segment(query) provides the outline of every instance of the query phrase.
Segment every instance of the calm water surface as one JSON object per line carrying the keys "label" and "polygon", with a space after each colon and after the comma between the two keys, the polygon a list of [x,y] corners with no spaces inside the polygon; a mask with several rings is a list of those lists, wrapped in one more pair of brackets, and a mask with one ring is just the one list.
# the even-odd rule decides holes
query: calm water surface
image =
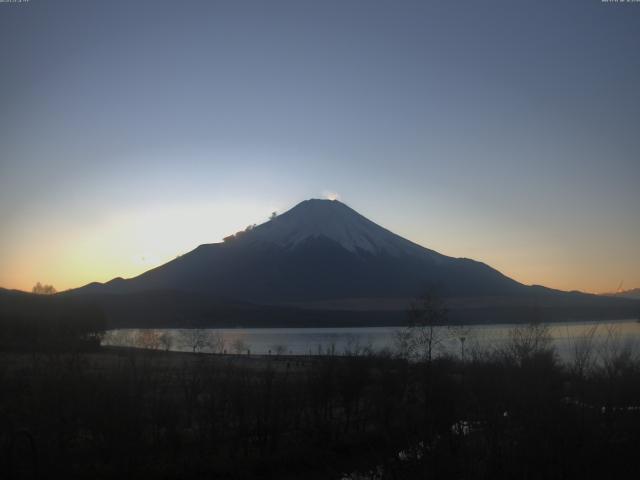
{"label": "calm water surface", "polygon": [[[182,351],[196,351],[215,353],[287,354],[291,355],[322,354],[333,354],[340,355],[370,351],[397,350],[396,334],[401,327],[349,327],[343,328],[244,328],[192,330],[182,329],[128,329],[112,330],[107,333],[102,343],[111,346],[131,346]],[[640,354],[640,323],[635,320],[624,320],[607,322],[569,322],[549,324],[554,346],[561,359],[570,361],[576,348],[583,346],[592,332],[593,346],[597,351],[628,348],[635,354]],[[489,324],[459,327],[438,327],[436,335],[441,341],[437,352],[461,356],[464,351],[467,356],[475,351],[485,351],[498,348],[508,340],[510,332],[518,325],[500,324]]]}

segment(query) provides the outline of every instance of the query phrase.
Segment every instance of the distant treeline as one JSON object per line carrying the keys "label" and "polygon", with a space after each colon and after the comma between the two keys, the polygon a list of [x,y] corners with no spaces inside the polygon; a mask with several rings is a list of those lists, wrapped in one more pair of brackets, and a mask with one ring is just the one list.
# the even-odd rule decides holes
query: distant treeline
{"label": "distant treeline", "polygon": [[[166,328],[197,327],[225,328],[234,327],[258,328],[275,327],[328,327],[395,326],[406,325],[409,319],[406,310],[337,310],[306,308],[277,305],[263,305],[235,302],[205,293],[170,291],[149,291],[127,294],[95,294],[61,295],[86,300],[100,306],[104,311],[110,328]],[[509,299],[503,299],[503,304],[490,306],[477,305],[472,308],[456,304],[454,299],[447,299],[448,321],[454,323],[481,324],[486,323],[527,323],[537,321],[548,322],[574,320],[604,320],[637,318],[640,314],[640,301],[624,299],[611,299],[579,294],[566,296],[550,294],[541,298],[540,305],[532,298],[519,301],[517,305],[512,305]]]}
{"label": "distant treeline", "polygon": [[0,291],[0,350],[30,350],[34,351],[53,350],[63,350],[67,351],[93,349],[99,346],[100,339],[106,327],[105,317],[101,309],[96,305],[81,299],[66,298],[50,295],[40,295],[9,291]]}

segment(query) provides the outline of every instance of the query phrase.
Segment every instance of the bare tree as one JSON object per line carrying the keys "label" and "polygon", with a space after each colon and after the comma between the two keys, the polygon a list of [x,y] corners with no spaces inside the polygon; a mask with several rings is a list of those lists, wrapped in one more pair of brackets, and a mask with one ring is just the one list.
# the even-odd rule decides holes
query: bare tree
{"label": "bare tree", "polygon": [[571,351],[572,357],[571,372],[581,378],[585,377],[594,367],[596,362],[595,351],[595,344],[594,340],[599,326],[596,324],[586,330],[583,335],[577,337],[572,340],[572,347]]}
{"label": "bare tree", "polygon": [[241,338],[237,338],[232,342],[232,346],[231,344],[233,350],[236,354],[240,354],[248,350],[248,346],[246,342]]}
{"label": "bare tree", "polygon": [[542,354],[553,354],[552,337],[548,325],[538,322],[534,322],[529,324],[516,327],[510,330],[508,334],[509,338],[504,352],[509,359],[519,365],[533,358]]}
{"label": "bare tree", "polygon": [[631,339],[625,338],[617,327],[613,325],[610,325],[605,328],[606,332],[606,336],[603,342],[601,342],[599,350],[599,357],[602,370],[607,378],[611,380],[616,379],[626,369],[639,358],[634,358],[634,343]]}
{"label": "bare tree", "polygon": [[171,348],[173,344],[173,339],[169,332],[164,332],[159,336],[159,341],[161,345],[164,349],[165,351],[169,351]]}
{"label": "bare tree", "polygon": [[277,344],[272,347],[274,351],[277,356],[281,356],[285,354],[287,350],[287,346],[282,344]]}
{"label": "bare tree", "polygon": [[224,353],[225,349],[226,343],[225,339],[222,333],[218,331],[210,333],[209,345],[213,353],[217,353],[219,354]]}
{"label": "bare tree", "polygon": [[394,331],[394,349],[401,358],[409,358],[412,353],[412,340],[413,336],[411,327],[407,327]]}
{"label": "bare tree", "polygon": [[206,330],[197,328],[190,328],[182,331],[182,344],[183,346],[191,349],[193,353],[199,352],[210,345],[208,335]]}
{"label": "bare tree", "polygon": [[441,327],[447,323],[447,311],[443,299],[431,289],[411,303],[409,311],[409,323],[406,328],[396,333],[396,345],[402,356],[413,357],[431,362],[437,350],[445,338],[445,334]]}
{"label": "bare tree", "polygon": [[51,295],[57,293],[57,290],[51,285],[44,284],[46,285],[44,285],[39,282],[37,282],[35,286],[32,289],[32,293],[46,295]]}

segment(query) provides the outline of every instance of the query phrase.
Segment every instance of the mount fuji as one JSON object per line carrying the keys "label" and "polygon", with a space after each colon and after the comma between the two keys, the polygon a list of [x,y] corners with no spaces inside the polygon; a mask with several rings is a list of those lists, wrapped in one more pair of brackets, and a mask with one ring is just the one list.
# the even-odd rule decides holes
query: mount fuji
{"label": "mount fuji", "polygon": [[494,319],[496,308],[512,313],[514,308],[538,306],[543,297],[543,307],[552,304],[556,306],[597,301],[589,295],[561,292],[540,287],[523,285],[481,262],[446,256],[405,239],[374,223],[339,201],[311,199],[300,203],[288,211],[266,222],[225,238],[224,242],[201,245],[188,253],[131,279],[116,278],[106,283],[93,283],[67,293],[71,295],[87,294],[100,302],[113,317],[165,319],[159,323],[178,323],[184,319],[217,324],[257,322],[266,315],[265,323],[296,324],[294,318],[312,317],[311,324],[348,324],[352,321],[335,319],[362,317],[356,323],[381,323],[398,321],[410,300],[430,289],[436,289],[456,311],[465,311],[471,308],[475,314],[491,311]]}

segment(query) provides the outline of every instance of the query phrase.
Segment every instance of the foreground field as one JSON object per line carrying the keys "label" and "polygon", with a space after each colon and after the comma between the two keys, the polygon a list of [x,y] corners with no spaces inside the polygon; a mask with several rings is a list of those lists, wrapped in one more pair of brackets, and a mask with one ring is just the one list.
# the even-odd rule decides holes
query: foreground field
{"label": "foreground field", "polygon": [[559,366],[552,351],[502,352],[462,362],[452,359],[412,362],[390,357],[266,357],[211,355],[111,349],[84,353],[0,353],[0,415],[1,467],[7,478],[345,478],[608,478],[633,477],[638,471],[636,458],[640,435],[640,363],[625,352],[617,352],[599,366],[588,362]]}

